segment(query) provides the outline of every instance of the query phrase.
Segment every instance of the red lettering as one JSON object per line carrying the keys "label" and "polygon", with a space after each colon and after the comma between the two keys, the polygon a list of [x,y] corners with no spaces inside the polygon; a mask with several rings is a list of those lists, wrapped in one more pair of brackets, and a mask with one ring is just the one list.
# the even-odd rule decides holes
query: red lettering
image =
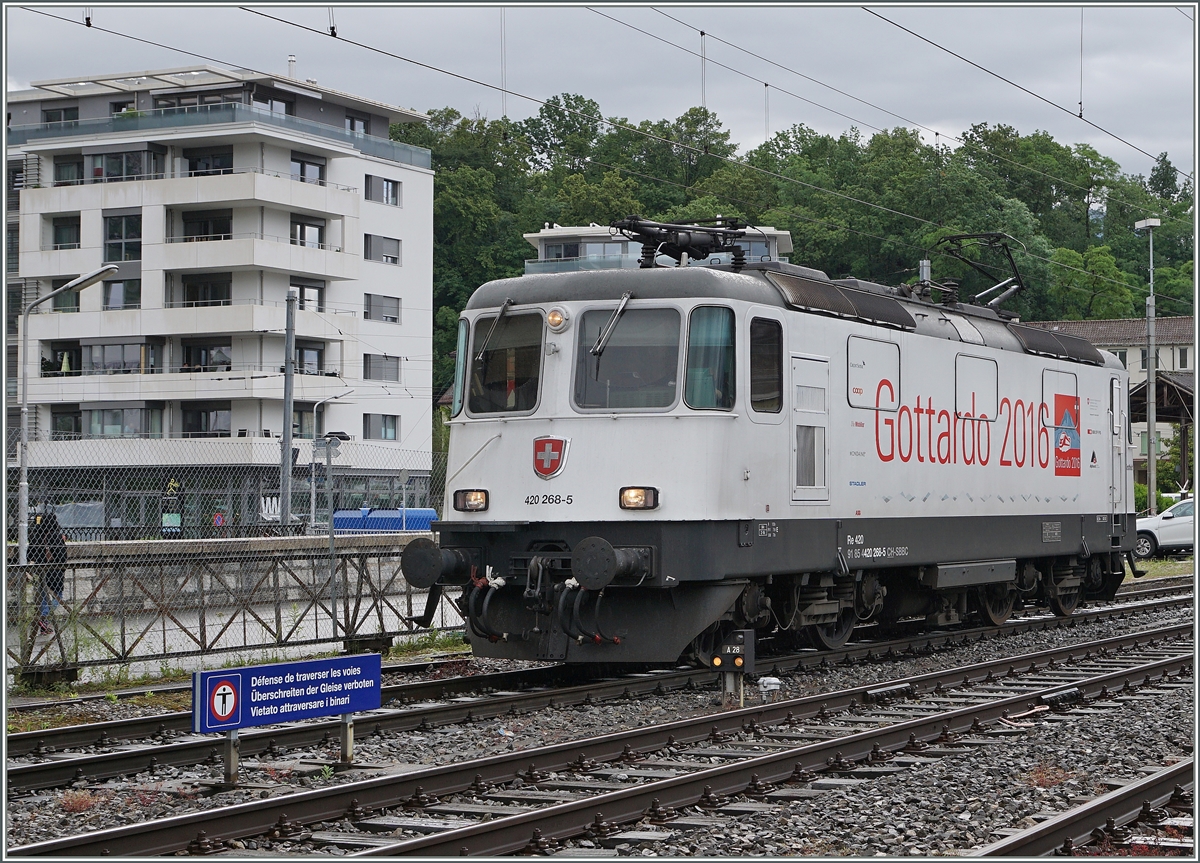
{"label": "red lettering", "polygon": [[1038,432],[1037,440],[1038,450],[1038,459],[1040,466],[1044,468],[1048,467],[1051,448],[1050,436],[1046,425],[1050,419],[1050,410],[1048,404],[1042,401],[1037,412],[1041,427]]}
{"label": "red lettering", "polygon": [[[990,444],[991,446],[990,434],[991,422],[987,422],[988,418],[985,414],[981,414],[980,419],[983,421],[977,424],[975,445],[977,453],[977,457],[980,465],[986,466],[990,458]],[[987,433],[987,456],[985,457],[982,445],[982,432],[984,429]]]}
{"label": "red lettering", "polygon": [[879,410],[880,400],[880,395],[885,385],[889,392],[889,402],[895,398],[893,386],[887,379],[882,379],[878,384],[876,393],[875,430],[877,453],[881,461],[888,462],[893,460],[895,455],[895,422],[891,417],[883,419],[883,424],[887,429],[889,452],[885,455],[880,444],[880,414],[883,413]]}
{"label": "red lettering", "polygon": [[[913,431],[912,410],[905,404],[900,409],[897,416],[896,429],[897,452],[902,462],[907,463],[912,458],[913,442]],[[903,431],[907,427],[908,433],[908,447],[905,453]]]}
{"label": "red lettering", "polygon": [[[1002,449],[1000,455],[1000,466],[1012,466],[1013,463],[1011,459],[1005,459],[1005,452],[1007,451],[1011,428],[1011,422],[1013,418],[1012,405],[1009,399],[1006,397],[1000,401],[999,412],[1001,417],[1005,416],[1007,406],[1008,418],[1004,420],[1004,436],[1002,442]],[[990,429],[989,431],[989,453],[990,451]]]}
{"label": "red lettering", "polygon": [[[944,464],[951,462],[951,426],[950,413],[944,409],[938,412],[937,418],[939,429],[937,444],[937,459],[939,463]],[[943,419],[945,422],[945,427],[943,431]]]}
{"label": "red lettering", "polygon": [[928,457],[930,463],[934,463],[936,459],[934,451],[933,431],[932,427],[933,423],[934,411],[932,403],[932,398],[928,396],[926,409],[927,423]]}
{"label": "red lettering", "polygon": [[[1024,467],[1027,453],[1027,445],[1025,435],[1025,412],[1023,400],[1018,399],[1014,405],[1013,414],[1014,459],[1016,467]],[[1018,456],[1017,443],[1019,439],[1021,443],[1021,450]],[[1020,433],[1018,438],[1018,428]]]}
{"label": "red lettering", "polygon": [[916,428],[916,450],[917,458],[919,463],[924,463],[925,460],[921,448],[921,415],[925,412],[921,406],[921,397],[917,396],[916,407],[914,411],[916,418],[915,424]]}

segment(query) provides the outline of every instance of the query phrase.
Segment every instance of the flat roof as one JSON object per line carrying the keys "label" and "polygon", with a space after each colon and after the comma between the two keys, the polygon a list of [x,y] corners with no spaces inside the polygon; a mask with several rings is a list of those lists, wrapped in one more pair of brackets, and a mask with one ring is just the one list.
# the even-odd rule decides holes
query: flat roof
{"label": "flat roof", "polygon": [[[556,223],[545,227],[540,231],[522,234],[524,238],[537,249],[539,240],[551,240],[580,237],[601,240],[628,241],[628,238],[609,226],[592,223],[586,226],[561,226]],[[784,255],[792,251],[790,232],[767,226],[750,226],[745,229],[749,238],[758,232],[779,238],[779,252]]]}
{"label": "flat roof", "polygon": [[173,68],[95,75],[82,78],[70,77],[32,81],[28,90],[10,91],[7,95],[9,102],[24,102],[63,98],[75,98],[112,94],[228,86],[248,82],[257,82],[318,99],[328,99],[338,104],[368,113],[386,116],[390,122],[425,122],[430,118],[423,113],[336,90],[305,80],[242,69],[228,69],[206,64]]}

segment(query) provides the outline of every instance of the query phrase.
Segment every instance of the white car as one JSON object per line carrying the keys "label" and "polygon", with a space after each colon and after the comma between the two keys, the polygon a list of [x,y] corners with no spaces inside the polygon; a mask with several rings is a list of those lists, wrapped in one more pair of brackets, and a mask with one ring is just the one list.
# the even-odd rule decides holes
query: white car
{"label": "white car", "polygon": [[1134,552],[1137,557],[1143,559],[1151,557],[1162,550],[1192,549],[1193,543],[1194,498],[1176,503],[1155,517],[1137,519],[1137,535]]}

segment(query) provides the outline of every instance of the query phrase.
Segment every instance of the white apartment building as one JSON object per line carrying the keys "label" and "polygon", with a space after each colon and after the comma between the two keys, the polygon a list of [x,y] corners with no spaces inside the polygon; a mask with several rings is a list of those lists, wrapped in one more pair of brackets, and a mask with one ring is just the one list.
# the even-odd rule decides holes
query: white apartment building
{"label": "white apartment building", "polygon": [[[7,344],[9,467],[14,465],[13,435],[20,434],[16,384],[23,363],[29,379],[31,471],[68,466],[185,464],[197,461],[180,438],[229,438],[246,463],[279,470],[278,436],[282,434],[286,297],[297,292],[293,430],[301,442],[335,429],[383,447],[430,452],[433,176],[429,151],[389,140],[389,124],[425,121],[425,115],[289,77],[197,66],[31,83],[31,89],[8,93],[6,214]],[[18,356],[20,310],[31,300],[110,261],[120,269],[104,283],[54,298],[29,315],[28,356]]]}

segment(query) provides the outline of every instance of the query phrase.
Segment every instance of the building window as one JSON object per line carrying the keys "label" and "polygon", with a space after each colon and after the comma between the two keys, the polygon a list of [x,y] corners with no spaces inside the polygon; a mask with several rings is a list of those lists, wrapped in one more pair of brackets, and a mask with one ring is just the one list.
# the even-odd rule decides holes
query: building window
{"label": "building window", "polygon": [[202,107],[209,107],[223,104],[243,102],[241,91],[233,91],[222,93],[194,94],[183,94],[175,96],[163,96],[155,97],[153,106],[157,109],[166,109],[177,108],[198,110]]}
{"label": "building window", "polygon": [[6,231],[6,273],[17,273],[19,269],[19,228],[15,225],[9,225]]}
{"label": "building window", "polygon": [[182,404],[182,434],[184,438],[195,437],[230,437],[231,417],[230,401],[222,402],[198,402]]}
{"label": "building window", "polygon": [[313,248],[323,248],[325,236],[325,219],[297,214],[291,214],[291,244]]}
{"label": "building window", "polygon": [[82,184],[84,179],[84,161],[82,156],[66,156],[64,157],[55,157],[54,166],[54,185],[58,186]]}
{"label": "building window", "polygon": [[292,101],[280,99],[273,95],[261,92],[256,92],[252,98],[252,106],[260,110],[275,114],[280,114],[289,115],[294,114],[294,104]]}
{"label": "building window", "polygon": [[47,109],[43,110],[43,122],[48,123],[61,123],[77,121],[79,116],[78,107],[73,107],[69,108],[65,108]]}
{"label": "building window", "polygon": [[1127,357],[1127,350],[1123,349],[1114,349],[1113,353],[1121,363],[1123,367],[1128,368]]}
{"label": "building window", "polygon": [[52,440],[77,440],[83,437],[83,425],[82,414],[77,405],[54,405],[52,409],[52,430],[51,434]]}
{"label": "building window", "polygon": [[115,182],[141,179],[162,178],[164,169],[164,154],[153,151],[146,150],[120,153],[95,154],[90,156],[90,173],[92,182]]}
{"label": "building window", "polygon": [[171,305],[188,307],[226,305],[231,304],[231,293],[232,273],[216,273],[212,274],[189,274],[182,277],[182,295]]}
{"label": "building window", "polygon": [[1188,366],[1188,348],[1182,346],[1179,350],[1179,358],[1178,369],[1186,369]]}
{"label": "building window", "polygon": [[53,250],[80,249],[80,215],[74,215],[65,217],[53,218],[52,223],[53,241],[52,246]]}
{"label": "building window", "polygon": [[398,439],[399,417],[394,415],[363,414],[363,438],[370,440],[389,440],[393,441]]}
{"label": "building window", "polygon": [[290,284],[298,293],[298,309],[320,312],[325,311],[325,281],[315,280],[298,277],[292,277]]}
{"label": "building window", "polygon": [[160,371],[161,350],[159,345],[155,344],[136,343],[128,344],[85,345],[82,348],[83,373],[87,375],[110,374],[153,374]]}
{"label": "building window", "polygon": [[41,363],[41,377],[77,376],[83,373],[83,351],[78,342],[52,342],[49,346],[51,355],[49,359],[43,357]]}
{"label": "building window", "polygon": [[348,113],[345,119],[345,129],[355,134],[368,134],[369,128],[369,119],[363,115],[355,115]]}
{"label": "building window", "polygon": [[84,422],[88,430],[88,436],[94,438],[146,437],[156,438],[162,437],[162,408],[126,408],[124,409],[105,409],[84,411]]}
{"label": "building window", "polygon": [[400,323],[401,302],[399,298],[370,294],[364,294],[364,319],[396,323]]}
{"label": "building window", "polygon": [[[79,290],[74,290],[65,292],[54,297],[52,301],[52,307],[55,312],[79,312]],[[71,281],[71,279],[54,279],[51,284],[51,291],[56,290]]]}
{"label": "building window", "polygon": [[363,354],[363,380],[378,380],[398,382],[400,378],[400,358],[381,355]]}
{"label": "building window", "polygon": [[[24,310],[23,305],[23,288],[19,285],[7,285],[7,300],[5,309],[6,317],[6,333],[11,336],[16,336],[19,330],[18,321]],[[11,366],[10,371],[14,370],[16,366]]]}
{"label": "building window", "polygon": [[105,216],[105,262],[141,260],[141,251],[142,217],[138,215]]}
{"label": "building window", "polygon": [[128,112],[134,111],[136,106],[134,100],[125,100],[121,101],[110,102],[110,114],[116,116]]}
{"label": "building window", "polygon": [[545,249],[545,260],[551,260],[572,259],[580,257],[580,245],[577,241],[570,243],[564,243],[546,244]]}
{"label": "building window", "polygon": [[293,434],[299,438],[312,439],[323,433],[321,418],[323,417],[323,410],[320,417],[314,412],[314,406],[310,404],[296,404],[293,413]]}
{"label": "building window", "polygon": [[182,347],[183,360],[179,370],[184,373],[197,372],[231,371],[231,344],[223,344],[185,343]]}
{"label": "building window", "polygon": [[324,351],[322,346],[310,345],[297,345],[294,370],[297,374],[316,375],[322,374],[324,369],[323,362]]}
{"label": "building window", "polygon": [[291,156],[291,174],[293,180],[320,185],[324,184],[326,161],[323,157],[292,151]]}
{"label": "building window", "polygon": [[365,175],[366,199],[394,206],[401,206],[401,193],[402,185],[400,181],[375,176]]}
{"label": "building window", "polygon": [[141,296],[141,279],[126,279],[125,280],[107,281],[103,283],[104,293],[104,310],[139,309]]}
{"label": "building window", "polygon": [[364,241],[365,257],[370,260],[397,265],[401,264],[401,240],[367,234]]}
{"label": "building window", "polygon": [[[1139,453],[1143,456],[1147,456],[1148,432],[1143,430],[1140,434],[1140,440]],[[1156,431],[1157,449],[1157,453],[1160,457],[1164,452],[1162,436],[1162,432]]]}
{"label": "building window", "polygon": [[232,210],[189,211],[182,214],[184,238],[184,242],[228,240],[232,238]]}
{"label": "building window", "polygon": [[210,149],[184,150],[184,156],[188,161],[188,172],[194,176],[201,176],[225,174],[232,173],[233,165],[233,147]]}

